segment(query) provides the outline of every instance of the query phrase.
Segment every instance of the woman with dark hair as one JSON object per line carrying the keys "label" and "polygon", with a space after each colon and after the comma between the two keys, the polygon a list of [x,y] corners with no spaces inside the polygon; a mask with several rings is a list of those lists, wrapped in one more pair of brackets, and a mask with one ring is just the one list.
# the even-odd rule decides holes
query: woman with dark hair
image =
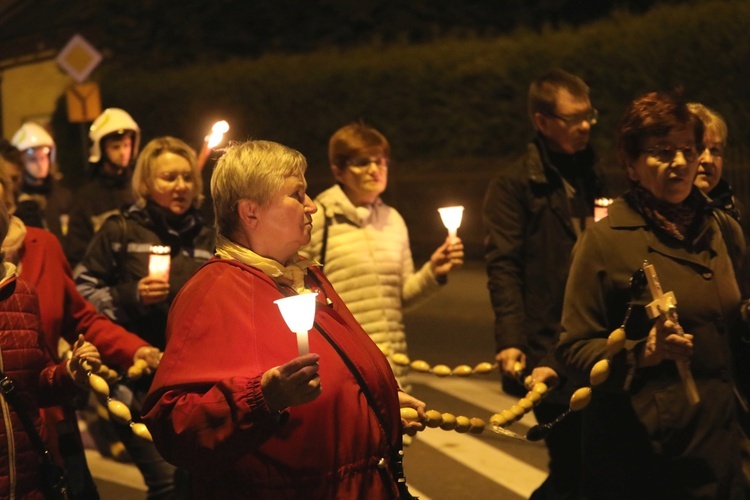
{"label": "woman with dark hair", "polygon": [[[607,339],[611,332],[623,324],[626,336],[623,350],[610,358],[610,375],[605,383],[594,388],[592,400],[583,415],[583,487],[586,498],[745,498],[745,488],[740,462],[738,419],[734,407],[729,331],[740,319],[741,296],[730,255],[743,252],[744,243],[727,252],[728,242],[742,242],[741,230],[733,219],[709,204],[707,199],[694,184],[704,127],[677,94],[653,92],[631,102],[617,131],[618,154],[632,187],[609,208],[609,216],[587,230],[575,250],[563,308],[562,331],[557,351],[572,376],[585,377],[596,363],[607,356]],[[646,306],[655,299],[640,278],[645,261],[654,266],[664,292],[674,292],[680,318],[650,320]],[[696,405],[689,402],[678,365],[685,364],[693,377],[700,401]]]}
{"label": "woman with dark hair", "polygon": [[[449,271],[463,264],[463,244],[459,238],[444,241],[421,268],[415,269],[406,225],[401,215],[392,207],[383,202],[381,195],[387,187],[391,149],[387,138],[373,127],[360,122],[344,126],[333,134],[329,142],[329,162],[336,184],[318,195],[315,200],[320,210],[313,215],[313,231],[310,243],[300,251],[304,256],[320,261],[325,267],[326,274],[360,324],[386,355],[407,352],[407,345],[402,311],[417,305],[438,291],[441,285],[446,283]],[[410,390],[406,379],[408,369],[402,366],[391,365],[402,388]]]}

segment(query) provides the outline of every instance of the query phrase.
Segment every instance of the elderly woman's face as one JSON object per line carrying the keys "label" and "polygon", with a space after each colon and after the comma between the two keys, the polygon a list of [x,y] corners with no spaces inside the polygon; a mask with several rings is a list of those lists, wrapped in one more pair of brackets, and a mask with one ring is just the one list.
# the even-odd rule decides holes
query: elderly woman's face
{"label": "elderly woman's face", "polygon": [[306,184],[303,178],[296,176],[291,176],[286,178],[280,188],[274,195],[270,203],[259,209],[257,216],[258,224],[254,232],[259,244],[268,249],[267,255],[283,263],[296,254],[300,247],[310,242],[312,227],[312,214],[317,211],[317,207],[306,193]]}
{"label": "elderly woman's face", "polygon": [[713,130],[707,129],[704,135],[703,140],[705,148],[700,155],[695,185],[705,193],[709,193],[716,187],[722,176],[723,168],[723,145],[720,140],[717,133]]}
{"label": "elderly woman's face", "polygon": [[668,135],[661,137],[651,137],[647,139],[640,155],[634,163],[627,168],[627,173],[631,180],[638,183],[658,198],[673,204],[681,203],[689,195],[695,179],[698,163],[693,130],[688,128],[673,129]]}
{"label": "elderly woman's face", "polygon": [[334,167],[333,171],[336,181],[342,184],[345,192],[355,206],[372,203],[386,190],[388,179],[388,158],[383,155],[382,151],[373,151],[358,155],[350,159],[343,168]]}
{"label": "elderly woman's face", "polygon": [[194,198],[194,185],[195,181],[190,163],[186,158],[171,152],[164,152],[155,159],[152,171],[151,188],[149,192],[150,199],[158,205],[177,215],[185,213],[190,207]]}

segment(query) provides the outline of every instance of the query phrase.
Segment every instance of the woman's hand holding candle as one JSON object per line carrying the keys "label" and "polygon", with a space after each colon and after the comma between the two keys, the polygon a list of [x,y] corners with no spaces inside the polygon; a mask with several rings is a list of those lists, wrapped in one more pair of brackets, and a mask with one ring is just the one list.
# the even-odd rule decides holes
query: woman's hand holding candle
{"label": "woman's hand holding candle", "polygon": [[141,303],[145,305],[149,305],[159,303],[165,301],[168,296],[170,288],[168,282],[148,276],[147,276],[138,281],[138,293]]}
{"label": "woman's hand holding candle", "polygon": [[319,369],[318,362],[320,358],[319,354],[312,353],[295,358],[285,364],[272,368],[263,374],[261,380],[261,388],[268,408],[272,411],[280,411],[288,407],[309,403],[317,398],[322,392],[321,380],[318,373]]}
{"label": "woman's hand holding candle", "polygon": [[430,263],[434,274],[438,277],[445,276],[455,267],[462,265],[464,261],[464,246],[461,239],[457,237],[448,237],[445,241],[432,255],[430,259]]}

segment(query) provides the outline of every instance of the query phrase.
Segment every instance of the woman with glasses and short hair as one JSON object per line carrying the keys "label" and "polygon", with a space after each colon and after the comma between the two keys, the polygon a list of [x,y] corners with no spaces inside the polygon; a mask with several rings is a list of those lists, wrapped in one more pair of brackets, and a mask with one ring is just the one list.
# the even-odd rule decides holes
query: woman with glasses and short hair
{"label": "woman with glasses and short hair", "polygon": [[[561,336],[556,350],[569,374],[587,386],[592,365],[608,357],[608,335],[622,325],[626,336],[623,349],[609,358],[608,380],[594,388],[590,404],[583,411],[583,492],[585,498],[631,499],[636,498],[745,498],[745,486],[740,462],[739,431],[731,377],[730,329],[740,321],[741,295],[730,256],[745,251],[729,242],[742,242],[741,230],[733,219],[714,207],[694,184],[704,126],[677,94],[652,92],[631,102],[617,130],[617,152],[632,187],[609,208],[608,217],[587,229],[575,249],[564,300]],[[645,261],[653,265],[664,293],[674,292],[679,316],[649,318],[647,305],[657,298],[642,276]],[[692,376],[700,401],[691,403],[686,388]]]}
{"label": "woman with glasses and short hair", "polygon": [[[379,131],[359,121],[345,126],[335,132],[329,142],[329,161],[336,184],[318,195],[315,200],[319,210],[313,215],[313,230],[310,243],[301,250],[302,254],[323,264],[326,274],[359,323],[386,355],[405,353],[407,348],[402,308],[413,306],[434,293],[447,281],[447,274],[455,267],[463,263],[463,245],[459,238],[453,241],[445,240],[419,270],[414,268],[407,229],[404,220],[396,210],[384,203],[380,197],[387,187],[390,153],[390,143]],[[392,365],[397,378],[405,390],[406,367]]]}

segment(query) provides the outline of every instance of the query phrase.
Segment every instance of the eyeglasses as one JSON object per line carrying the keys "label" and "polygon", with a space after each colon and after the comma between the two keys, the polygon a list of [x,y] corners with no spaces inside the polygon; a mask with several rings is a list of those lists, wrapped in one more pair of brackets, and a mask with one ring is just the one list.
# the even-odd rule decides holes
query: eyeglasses
{"label": "eyeglasses", "polygon": [[559,119],[563,122],[568,126],[576,126],[581,124],[582,122],[587,121],[591,125],[595,125],[598,120],[598,109],[592,108],[584,112],[573,115],[564,115],[550,114],[549,116]]}
{"label": "eyeglasses", "polygon": [[346,165],[354,171],[359,172],[365,172],[371,165],[375,165],[380,170],[388,169],[388,159],[382,156],[376,157],[365,157],[356,157],[351,159],[346,162]]}
{"label": "eyeglasses", "polygon": [[697,151],[695,146],[690,145],[688,146],[676,147],[669,145],[658,145],[651,148],[644,149],[643,152],[646,153],[660,161],[666,163],[672,163],[674,160],[678,151],[681,152],[686,162],[691,162],[695,160],[697,156]]}
{"label": "eyeglasses", "polygon": [[723,157],[723,148],[716,146],[715,147],[707,148],[707,149],[709,153],[712,157]]}

